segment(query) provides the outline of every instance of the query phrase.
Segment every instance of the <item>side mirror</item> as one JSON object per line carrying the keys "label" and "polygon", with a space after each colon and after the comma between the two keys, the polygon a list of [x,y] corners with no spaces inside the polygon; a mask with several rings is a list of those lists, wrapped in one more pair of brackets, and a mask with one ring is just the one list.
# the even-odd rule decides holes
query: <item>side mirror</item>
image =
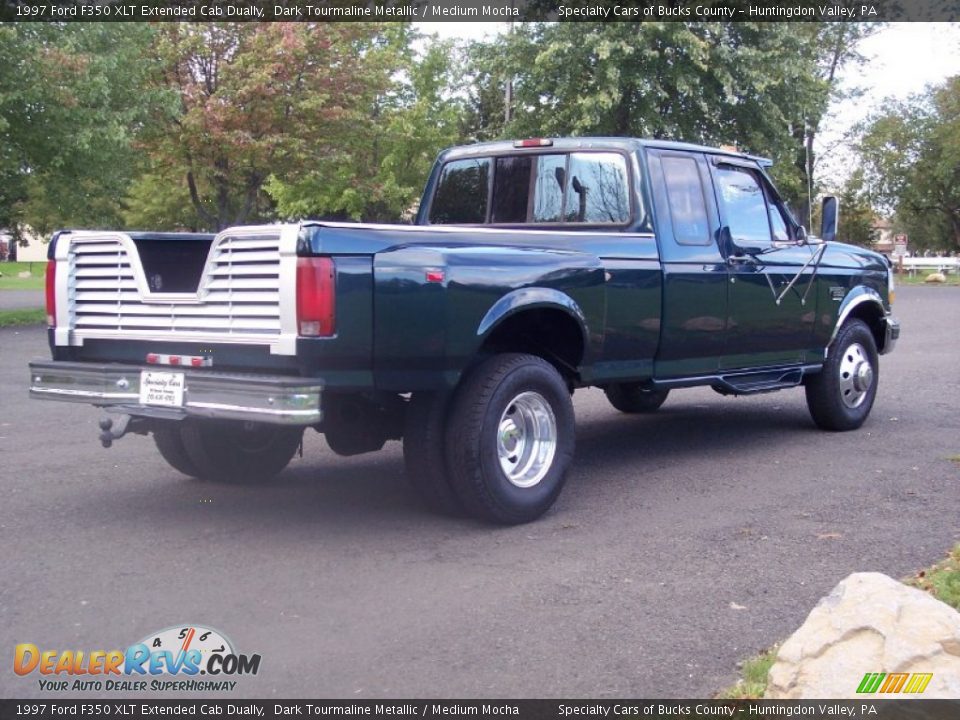
{"label": "side mirror", "polygon": [[822,202],[822,218],[820,235],[823,240],[829,242],[836,240],[837,231],[839,220],[839,202],[836,196],[825,196]]}
{"label": "side mirror", "polygon": [[809,238],[807,230],[805,226],[801,225],[797,227],[796,234],[796,240],[797,244],[801,245],[805,245],[809,243]]}

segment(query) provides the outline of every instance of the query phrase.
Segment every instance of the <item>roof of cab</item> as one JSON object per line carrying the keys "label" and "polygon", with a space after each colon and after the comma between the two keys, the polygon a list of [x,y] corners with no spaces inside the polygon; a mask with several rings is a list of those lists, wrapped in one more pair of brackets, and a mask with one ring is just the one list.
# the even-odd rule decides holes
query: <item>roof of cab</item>
{"label": "roof of cab", "polygon": [[566,138],[548,138],[552,145],[523,148],[516,147],[513,140],[486,142],[454,147],[443,152],[440,157],[445,160],[491,154],[513,153],[530,151],[535,152],[543,152],[549,148],[565,151],[588,149],[614,149],[624,151],[631,151],[641,147],[703,153],[727,156],[753,161],[766,168],[773,164],[770,159],[739,152],[724,148],[718,148],[676,141],[618,137],[570,137]]}

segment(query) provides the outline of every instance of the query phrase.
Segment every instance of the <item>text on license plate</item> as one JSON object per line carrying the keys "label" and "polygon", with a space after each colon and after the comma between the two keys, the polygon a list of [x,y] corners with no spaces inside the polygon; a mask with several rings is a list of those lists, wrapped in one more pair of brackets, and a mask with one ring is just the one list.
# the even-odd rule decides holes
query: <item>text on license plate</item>
{"label": "text on license plate", "polygon": [[184,373],[173,372],[141,371],[140,386],[140,403],[149,405],[182,406],[184,393]]}

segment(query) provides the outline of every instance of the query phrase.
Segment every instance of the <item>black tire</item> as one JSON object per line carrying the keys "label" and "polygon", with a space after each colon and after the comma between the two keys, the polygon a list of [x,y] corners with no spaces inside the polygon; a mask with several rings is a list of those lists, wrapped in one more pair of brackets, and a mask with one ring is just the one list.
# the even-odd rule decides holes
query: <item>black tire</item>
{"label": "black tire", "polygon": [[[451,484],[468,513],[479,519],[507,525],[528,522],[539,517],[551,507],[562,490],[575,448],[575,422],[572,402],[567,385],[554,367],[540,357],[511,353],[494,356],[476,367],[462,383],[453,399],[446,432],[447,464]],[[499,449],[504,449],[504,463],[517,473],[513,480],[506,473],[500,459]],[[548,444],[539,438],[552,436],[554,440],[552,455]]]}
{"label": "black tire", "polygon": [[234,484],[250,483],[270,479],[284,469],[298,449],[302,439],[303,428],[253,423],[186,420],[181,423],[180,434],[183,445],[190,460],[197,470],[195,476],[207,480]]}
{"label": "black tire", "polygon": [[422,393],[413,394],[405,411],[403,449],[406,477],[428,509],[438,514],[462,517],[465,513],[463,506],[450,483],[447,468],[445,448],[445,433],[450,397],[448,393]]}
{"label": "black tire", "polygon": [[179,422],[171,422],[158,425],[153,431],[153,439],[161,455],[171,467],[183,474],[192,477],[199,477],[199,471],[196,465],[190,458],[181,438]]}
{"label": "black tire", "polygon": [[805,385],[806,397],[809,411],[816,425],[822,429],[832,431],[846,431],[859,428],[869,415],[875,399],[879,378],[878,355],[874,338],[869,328],[862,321],[854,319],[844,324],[829,348],[827,359],[821,372],[808,378]]}
{"label": "black tire", "polygon": [[604,391],[608,400],[614,408],[622,412],[633,414],[654,412],[662,406],[669,394],[669,390],[655,390],[643,387],[641,383],[614,383],[604,387]]}

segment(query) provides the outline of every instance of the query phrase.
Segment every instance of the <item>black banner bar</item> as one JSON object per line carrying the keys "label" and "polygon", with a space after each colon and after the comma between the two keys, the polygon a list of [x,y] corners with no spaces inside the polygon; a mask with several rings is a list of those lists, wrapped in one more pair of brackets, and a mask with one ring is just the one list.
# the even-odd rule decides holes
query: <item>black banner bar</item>
{"label": "black banner bar", "polygon": [[774,718],[807,718],[813,720],[836,720],[840,718],[854,718],[858,720],[954,720],[960,716],[960,700],[882,700],[866,695],[862,700],[775,701],[659,700],[363,700],[259,700],[219,699],[167,701],[122,699],[62,700],[0,700],[0,720],[18,720],[66,717],[101,718],[157,718],[166,717],[211,720],[234,718],[382,718],[443,718],[447,720],[515,718],[522,720],[579,720],[585,718],[608,718],[612,720],[644,718],[718,718],[751,719]]}
{"label": "black banner bar", "polygon": [[956,21],[960,19],[960,0],[138,0],[0,0],[0,19],[8,21],[86,22],[93,21],[384,21],[450,22],[535,21],[661,21],[796,22]]}

